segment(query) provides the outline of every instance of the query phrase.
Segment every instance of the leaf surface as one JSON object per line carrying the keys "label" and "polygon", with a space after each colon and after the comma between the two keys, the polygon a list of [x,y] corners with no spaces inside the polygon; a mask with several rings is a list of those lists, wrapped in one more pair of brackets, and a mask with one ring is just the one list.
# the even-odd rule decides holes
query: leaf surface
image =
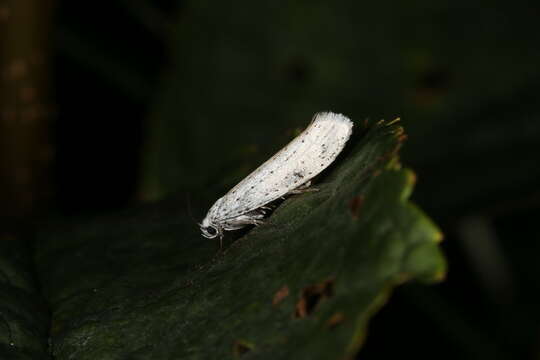
{"label": "leaf surface", "polygon": [[284,358],[297,359],[353,358],[361,346],[369,319],[385,302],[394,286],[408,280],[436,281],[443,278],[446,265],[438,244],[442,236],[438,229],[409,199],[415,180],[413,172],[400,166],[398,152],[404,137],[402,128],[395,122],[381,122],[366,127],[357,123],[354,136],[344,153],[316,184],[320,191],[290,197],[277,208],[264,225],[247,231],[240,237],[233,234],[226,239],[223,251],[217,251],[216,243],[201,238],[197,226],[172,203],[164,202],[44,233],[40,238],[37,261],[53,314],[52,339],[54,359],[225,359],[229,358],[266,359]]}

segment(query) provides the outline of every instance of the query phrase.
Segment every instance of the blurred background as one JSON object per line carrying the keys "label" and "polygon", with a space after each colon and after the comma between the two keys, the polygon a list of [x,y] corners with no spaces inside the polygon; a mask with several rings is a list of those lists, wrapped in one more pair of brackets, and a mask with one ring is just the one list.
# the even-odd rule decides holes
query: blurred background
{"label": "blurred background", "polygon": [[189,195],[199,218],[214,192],[276,150],[309,122],[314,112],[328,110],[344,113],[356,121],[401,118],[409,138],[402,152],[402,162],[416,171],[417,184],[413,199],[443,229],[449,272],[446,281],[437,286],[408,285],[400,287],[371,323],[368,338],[358,358],[375,359],[406,354],[420,358],[458,359],[540,359],[540,267],[539,263],[540,169],[537,158],[540,141],[540,3],[525,1],[430,1],[361,3],[355,1],[257,2],[247,1],[117,0],[106,2],[78,2],[63,0],[0,0],[0,208],[3,244],[24,248],[28,244],[16,240],[38,220],[102,214],[145,202]]}

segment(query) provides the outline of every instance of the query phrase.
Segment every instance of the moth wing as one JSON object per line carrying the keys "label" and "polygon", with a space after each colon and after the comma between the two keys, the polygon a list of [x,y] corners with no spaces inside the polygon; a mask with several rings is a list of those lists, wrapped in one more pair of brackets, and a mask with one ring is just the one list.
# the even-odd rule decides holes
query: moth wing
{"label": "moth wing", "polygon": [[332,163],[344,147],[352,132],[353,123],[346,117],[340,114],[328,113],[318,113],[307,128],[287,145],[240,182],[215,204],[211,210],[217,218],[225,220],[242,215],[259,208],[277,199],[302,185],[317,175]]}

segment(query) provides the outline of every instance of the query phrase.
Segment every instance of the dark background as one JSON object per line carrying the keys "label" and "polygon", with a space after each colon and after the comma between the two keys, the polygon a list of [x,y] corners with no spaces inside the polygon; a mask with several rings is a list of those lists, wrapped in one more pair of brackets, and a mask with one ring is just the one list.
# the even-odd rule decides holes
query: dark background
{"label": "dark background", "polygon": [[446,281],[436,286],[411,285],[401,286],[371,323],[369,335],[359,358],[375,359],[404,355],[420,358],[442,358],[540,359],[539,267],[537,259],[540,248],[537,221],[540,211],[538,148],[540,137],[540,60],[539,3],[521,1],[434,1],[358,3],[353,1],[257,4],[246,1],[216,2],[118,0],[107,2],[57,1],[47,14],[48,76],[42,94],[49,105],[47,135],[54,154],[49,163],[48,195],[16,216],[16,222],[25,223],[29,217],[68,217],[106,213],[138,203],[188,193],[196,208],[208,205],[204,190],[227,184],[227,175],[248,159],[263,158],[289,139],[294,129],[303,127],[317,110],[334,110],[357,120],[401,117],[409,138],[402,153],[402,162],[416,171],[419,180],[412,199],[442,228],[449,269]]}

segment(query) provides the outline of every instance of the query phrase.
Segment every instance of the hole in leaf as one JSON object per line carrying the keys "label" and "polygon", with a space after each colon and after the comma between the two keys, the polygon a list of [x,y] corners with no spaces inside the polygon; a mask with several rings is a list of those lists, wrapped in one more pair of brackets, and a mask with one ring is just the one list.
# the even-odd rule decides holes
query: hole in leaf
{"label": "hole in leaf", "polygon": [[334,279],[329,279],[319,283],[315,284],[307,287],[303,289],[301,296],[299,300],[296,305],[295,313],[295,317],[299,318],[303,318],[310,315],[316,308],[320,302],[324,300],[333,296],[334,290]]}
{"label": "hole in leaf", "polygon": [[274,295],[272,303],[273,305],[277,305],[278,304],[286,298],[289,294],[289,289],[287,285],[285,285],[277,291]]}

